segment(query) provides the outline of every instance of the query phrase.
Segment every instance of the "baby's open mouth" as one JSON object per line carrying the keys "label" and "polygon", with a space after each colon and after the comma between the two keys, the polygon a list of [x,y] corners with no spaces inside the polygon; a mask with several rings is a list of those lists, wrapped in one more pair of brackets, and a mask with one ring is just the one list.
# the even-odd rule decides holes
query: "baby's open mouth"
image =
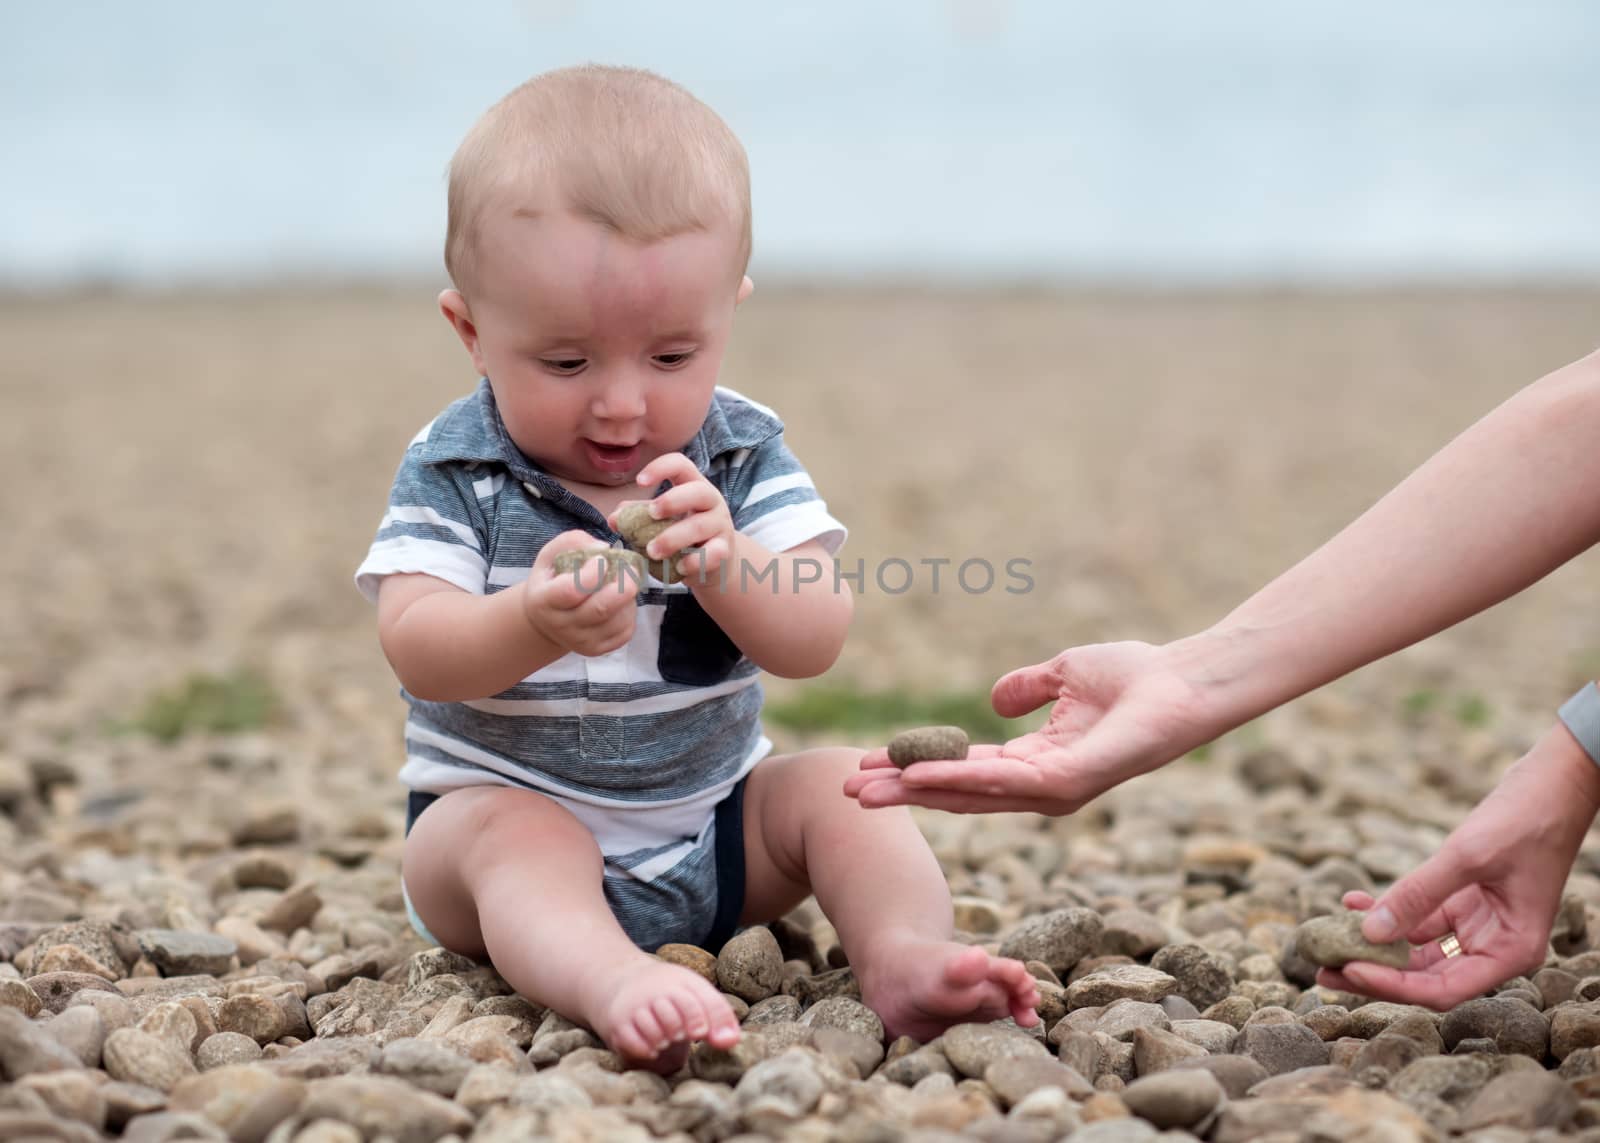
{"label": "baby's open mouth", "polygon": [[585,438],[584,444],[590,460],[596,469],[607,472],[625,472],[635,466],[640,449],[638,442],[630,444],[608,443]]}

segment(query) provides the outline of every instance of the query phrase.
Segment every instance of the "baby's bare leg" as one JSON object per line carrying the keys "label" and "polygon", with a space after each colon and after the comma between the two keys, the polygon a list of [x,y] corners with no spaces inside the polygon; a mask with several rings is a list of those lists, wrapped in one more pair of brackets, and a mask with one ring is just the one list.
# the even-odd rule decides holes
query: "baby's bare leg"
{"label": "baby's bare leg", "polygon": [[402,878],[421,922],[449,949],[471,957],[486,957],[517,992],[593,1029],[612,1048],[634,1060],[674,1068],[690,1039],[705,1039],[722,1048],[738,1041],[739,1026],[722,994],[696,973],[657,960],[632,944],[603,898],[601,854],[588,830],[556,802],[532,791],[485,785],[445,793],[417,818],[404,846]]}
{"label": "baby's bare leg", "polygon": [[1022,964],[952,940],[953,916],[947,881],[906,807],[865,809],[842,793],[845,777],[858,771],[859,750],[817,750],[764,760],[751,775],[746,788],[746,898],[743,921],[752,923],[781,916],[811,892],[834,925],[863,990],[863,1000],[878,1013],[890,1035],[908,1034],[926,1041],[954,1023],[1014,1017],[1025,1026],[1036,1022],[1037,988]]}

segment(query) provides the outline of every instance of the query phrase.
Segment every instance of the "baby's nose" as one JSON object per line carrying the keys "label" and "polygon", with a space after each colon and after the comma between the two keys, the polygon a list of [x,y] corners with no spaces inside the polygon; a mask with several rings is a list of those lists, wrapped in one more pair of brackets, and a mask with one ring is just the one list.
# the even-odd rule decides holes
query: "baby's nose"
{"label": "baby's nose", "polygon": [[610,420],[618,420],[640,417],[645,412],[644,387],[635,380],[627,377],[617,377],[606,381],[599,389],[595,399],[594,411],[597,416]]}

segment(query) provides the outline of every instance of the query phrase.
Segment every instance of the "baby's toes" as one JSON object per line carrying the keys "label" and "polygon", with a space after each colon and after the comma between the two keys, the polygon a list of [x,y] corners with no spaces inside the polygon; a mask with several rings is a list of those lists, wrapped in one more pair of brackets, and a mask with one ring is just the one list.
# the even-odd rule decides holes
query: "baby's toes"
{"label": "baby's toes", "polygon": [[997,957],[991,959],[988,969],[989,978],[1014,995],[1023,996],[1037,992],[1037,982],[1022,963],[1014,959]]}
{"label": "baby's toes", "polygon": [[650,1008],[661,1030],[657,1043],[661,1047],[685,1039],[685,1030],[683,1017],[673,998],[668,995],[659,995],[651,1003]]}
{"label": "baby's toes", "polygon": [[966,989],[982,983],[990,977],[990,957],[982,948],[974,946],[963,949],[945,962],[943,975],[946,986],[955,989]]}
{"label": "baby's toes", "polygon": [[658,1053],[661,1040],[661,1031],[658,1021],[648,1007],[642,1007],[627,1014],[616,1026],[614,1047],[624,1055],[637,1059],[651,1059]]}
{"label": "baby's toes", "polygon": [[739,1023],[726,999],[708,984],[704,988],[696,990],[697,1006],[706,1024],[706,1031],[701,1037],[720,1050],[729,1048],[739,1041],[741,1034]]}
{"label": "baby's toes", "polygon": [[1031,1027],[1037,1020],[1036,1007],[1040,1000],[1036,981],[1021,963],[1012,959],[996,958],[991,963],[989,979],[1004,991],[1006,1007],[1015,1020],[1024,1027]]}
{"label": "baby's toes", "polygon": [[687,988],[671,995],[671,999],[678,1013],[680,1025],[684,1030],[687,1038],[693,1040],[704,1040],[710,1029],[710,1022],[697,990]]}

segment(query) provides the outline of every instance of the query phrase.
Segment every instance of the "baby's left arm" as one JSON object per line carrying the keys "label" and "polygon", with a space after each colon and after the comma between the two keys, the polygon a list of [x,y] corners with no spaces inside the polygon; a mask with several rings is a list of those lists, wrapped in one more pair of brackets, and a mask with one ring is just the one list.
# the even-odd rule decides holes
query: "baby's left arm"
{"label": "baby's left arm", "polygon": [[820,675],[832,665],[841,650],[853,610],[853,596],[836,575],[832,555],[822,543],[813,540],[776,553],[735,529],[728,506],[720,491],[681,452],[659,457],[638,473],[638,483],[649,488],[665,480],[673,485],[651,502],[655,518],[684,517],[651,541],[646,555],[657,560],[678,552],[677,570],[700,604],[745,656],[769,673],[793,679]]}

